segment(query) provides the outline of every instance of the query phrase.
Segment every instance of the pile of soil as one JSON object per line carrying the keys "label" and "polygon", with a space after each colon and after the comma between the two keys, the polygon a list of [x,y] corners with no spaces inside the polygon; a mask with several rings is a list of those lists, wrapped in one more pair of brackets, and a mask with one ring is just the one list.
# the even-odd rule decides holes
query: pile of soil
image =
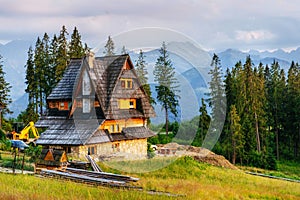
{"label": "pile of soil", "polygon": [[227,168],[232,169],[239,169],[236,167],[227,160],[224,156],[218,155],[209,150],[205,148],[200,147],[196,147],[188,145],[180,145],[176,143],[170,143],[163,145],[159,145],[159,148],[176,149],[176,151],[175,155],[182,156],[188,156],[192,157],[195,161],[207,163],[215,166]]}

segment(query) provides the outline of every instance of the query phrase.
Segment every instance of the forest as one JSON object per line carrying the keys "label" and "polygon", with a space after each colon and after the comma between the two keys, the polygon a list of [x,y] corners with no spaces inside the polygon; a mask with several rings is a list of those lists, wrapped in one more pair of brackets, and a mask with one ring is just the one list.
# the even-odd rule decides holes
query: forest
{"label": "forest", "polygon": [[[275,60],[270,66],[261,64],[255,67],[249,55],[244,63],[238,62],[223,72],[218,55],[213,54],[210,69],[211,82],[209,82],[210,93],[200,102],[199,115],[190,121],[178,122],[169,122],[167,115],[163,130],[168,134],[159,134],[148,141],[153,144],[171,142],[180,128],[188,136],[190,127],[194,127],[198,130],[191,144],[195,146],[202,146],[211,123],[216,119],[223,116],[225,120],[221,127],[219,139],[212,150],[216,153],[224,156],[234,164],[246,165],[270,169],[276,169],[278,160],[292,160],[300,163],[300,67],[298,63],[291,62],[290,68],[285,72]],[[19,115],[17,119],[3,121],[3,128],[7,130],[11,129],[9,122],[20,121],[27,123],[31,121],[37,121],[39,116],[45,114],[46,97],[50,94],[52,89],[62,77],[64,70],[67,66],[70,59],[83,57],[89,49],[87,45],[82,43],[80,34],[75,27],[69,40],[68,33],[64,25],[58,36],[49,37],[46,32],[42,38],[37,38],[35,47],[29,47],[28,54],[28,59],[25,65],[26,71],[26,83],[29,103],[26,110]],[[152,104],[156,98],[168,114],[168,110],[176,115],[178,103],[176,93],[176,81],[172,75],[169,81],[171,85],[167,88],[158,86],[156,89],[161,96],[151,98]],[[158,59],[156,63],[156,80],[163,82],[161,78],[162,63],[166,63],[169,75],[174,73],[171,61],[168,57],[166,46],[163,42],[161,50],[162,55]],[[2,114],[10,113],[6,106],[12,101],[9,97],[10,88],[9,83],[5,82],[1,63],[0,80],[1,90],[0,95],[2,105],[6,107]],[[143,59],[143,53],[141,50],[139,59],[135,64],[138,72],[146,86],[145,90],[151,95],[147,80],[146,64]],[[113,53],[114,47],[110,36],[106,48],[106,53]],[[211,114],[207,110],[207,106],[211,106]],[[183,135],[178,142],[186,140]],[[164,96],[167,92],[170,96]]]}
{"label": "forest", "polygon": [[[237,62],[236,65],[229,69],[223,74],[218,56],[214,54],[212,61],[210,73],[211,74],[210,91],[206,99],[202,99],[199,110],[199,115],[190,121],[171,123],[169,129],[173,133],[167,137],[159,134],[157,137],[149,139],[153,143],[167,143],[175,140],[177,143],[176,132],[182,131],[179,142],[189,139],[188,135],[193,128],[197,129],[197,133],[191,144],[195,146],[202,146],[210,126],[212,120],[225,116],[225,120],[221,132],[220,137],[216,144],[213,148],[213,152],[223,155],[234,164],[246,165],[251,166],[269,169],[277,169],[277,161],[300,161],[300,68],[298,63],[292,62],[290,67],[287,72],[280,68],[278,62],[274,61],[270,66],[261,64],[254,66],[249,55],[245,63]],[[212,108],[212,113],[208,113],[207,104]]]}

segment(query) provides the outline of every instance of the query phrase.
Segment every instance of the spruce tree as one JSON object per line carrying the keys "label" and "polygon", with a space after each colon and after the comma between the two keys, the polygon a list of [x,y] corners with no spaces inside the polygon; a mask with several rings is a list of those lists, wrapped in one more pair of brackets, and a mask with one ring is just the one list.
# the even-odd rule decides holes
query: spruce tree
{"label": "spruce tree", "polygon": [[43,63],[44,67],[43,72],[44,77],[42,79],[41,85],[42,91],[41,89],[42,94],[41,96],[44,106],[46,103],[46,97],[51,93],[52,89],[51,85],[52,73],[51,59],[50,50],[50,39],[47,33],[45,33],[42,40],[43,48]]}
{"label": "spruce tree", "polygon": [[115,48],[114,43],[111,37],[109,35],[108,38],[107,43],[106,43],[104,52],[103,52],[105,56],[110,56],[115,55],[115,51],[114,53]]}
{"label": "spruce tree", "polygon": [[285,89],[285,78],[281,77],[282,76],[279,64],[277,64],[279,63],[274,61],[271,66],[270,73],[270,81],[268,91],[267,93],[268,97],[268,103],[267,101],[268,108],[268,112],[270,117],[269,122],[269,127],[272,127],[272,131],[275,135],[276,151],[276,155],[278,161],[279,159],[280,154],[279,149],[279,134],[281,125],[279,120],[281,115],[283,114],[282,106],[284,95],[283,96]]}
{"label": "spruce tree", "polygon": [[35,102],[35,97],[37,94],[36,90],[37,88],[37,82],[35,81],[36,77],[35,72],[34,55],[32,47],[30,46],[27,55],[28,53],[27,58],[28,56],[25,67],[26,69],[26,74],[25,78],[26,80],[25,82],[27,86],[25,90],[26,93],[28,93],[28,97],[29,103],[34,104]]}
{"label": "spruce tree", "polygon": [[210,76],[211,74],[211,79],[209,83],[210,94],[209,103],[212,109],[212,117],[213,119],[217,119],[224,115],[227,111],[223,109],[226,108],[226,101],[224,101],[225,89],[225,87],[223,83],[222,76],[223,76],[219,58],[216,54],[214,54],[212,59],[211,66],[212,67],[209,72]]}
{"label": "spruce tree", "polygon": [[60,34],[58,38],[58,57],[56,58],[57,62],[56,71],[56,82],[57,82],[62,78],[64,71],[67,66],[69,61],[68,50],[68,44],[67,37],[68,33],[66,28],[67,27],[63,26],[60,32]]}
{"label": "spruce tree", "polygon": [[177,82],[178,82],[175,76],[175,70],[170,59],[169,58],[169,54],[168,54],[165,42],[163,42],[160,51],[160,55],[156,62],[154,72],[154,80],[159,84],[155,88],[157,92],[157,98],[158,102],[162,105],[162,107],[165,112],[165,124],[166,134],[168,134],[169,115],[169,111],[170,112],[175,115],[175,118],[177,116],[177,112],[178,100],[179,96],[176,94],[178,91],[178,87]]}
{"label": "spruce tree", "polygon": [[71,36],[71,40],[69,44],[69,49],[68,54],[69,58],[82,58],[85,54],[85,50],[82,44],[81,37],[81,36],[76,27],[75,27]]}
{"label": "spruce tree", "polygon": [[35,98],[35,104],[36,102],[35,108],[37,113],[42,114],[43,110],[44,103],[43,100],[43,84],[45,80],[44,56],[45,56],[44,52],[44,48],[42,40],[38,37],[35,48],[34,56],[35,72],[35,78],[37,89],[36,87],[37,92]]}
{"label": "spruce tree", "polygon": [[293,150],[292,154],[294,158],[298,158],[299,154],[300,146],[300,96],[300,68],[298,64],[299,63],[296,63],[292,62],[291,66],[288,71],[287,88],[287,97],[288,101],[287,110],[287,115],[286,130],[289,134],[290,136],[290,140],[293,145]]}
{"label": "spruce tree", "polygon": [[226,104],[225,87],[223,81],[223,75],[220,63],[219,57],[215,54],[214,54],[212,59],[211,66],[209,73],[211,76],[211,78],[209,82],[209,90],[210,88],[208,103],[209,101],[209,105],[211,108],[211,122],[209,134],[206,137],[205,144],[204,142],[203,147],[210,149],[212,149],[218,140],[223,129],[223,127],[226,115]]}
{"label": "spruce tree", "polygon": [[[11,87],[9,83],[5,81],[5,72],[3,70],[3,63],[2,58],[3,58],[0,54],[0,102],[3,107],[1,114],[10,114],[12,113],[8,107],[8,106],[12,101],[12,99],[10,97],[10,91]],[[2,121],[2,117],[1,115],[1,119]]]}
{"label": "spruce tree", "polygon": [[284,123],[287,118],[287,111],[286,113],[288,102],[287,95],[286,76],[284,69],[282,69],[281,68],[279,77],[280,79],[278,83],[278,109],[278,114],[277,112],[278,120],[278,138],[277,136],[278,142],[278,152],[277,150],[275,151],[279,153],[278,154],[277,158],[280,159],[282,152],[288,152],[284,149],[289,148],[289,143],[288,145],[286,138],[287,140],[288,136],[286,136],[287,132],[285,129]]}
{"label": "spruce tree", "polygon": [[[59,65],[59,44],[57,36],[54,34],[53,38],[52,38],[49,50],[50,58],[50,63],[49,68],[50,70],[48,76],[48,84],[51,89],[50,93],[54,87],[55,87],[57,82],[56,73],[57,69]],[[49,95],[48,93],[47,96]]]}

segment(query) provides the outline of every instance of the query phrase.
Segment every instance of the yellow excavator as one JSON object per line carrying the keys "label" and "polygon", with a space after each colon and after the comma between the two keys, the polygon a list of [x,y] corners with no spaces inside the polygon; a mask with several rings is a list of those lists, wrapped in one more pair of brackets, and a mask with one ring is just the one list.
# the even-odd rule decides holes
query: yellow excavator
{"label": "yellow excavator", "polygon": [[[20,131],[22,132],[18,133],[14,131],[10,134],[12,134],[12,139],[15,140],[21,140],[28,144],[33,143],[39,138],[39,134],[37,129],[34,124],[35,123],[31,121]],[[35,138],[30,138],[30,129],[32,133],[34,137]]]}

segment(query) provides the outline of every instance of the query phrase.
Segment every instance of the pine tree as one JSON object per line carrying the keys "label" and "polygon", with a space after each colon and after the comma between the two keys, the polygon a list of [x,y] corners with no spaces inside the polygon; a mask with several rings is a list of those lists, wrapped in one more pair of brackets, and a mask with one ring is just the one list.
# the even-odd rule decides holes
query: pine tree
{"label": "pine tree", "polygon": [[278,108],[278,138],[277,136],[278,142],[278,152],[277,150],[275,151],[279,153],[278,154],[277,158],[280,159],[282,152],[286,152],[285,150],[289,145],[286,139],[289,137],[287,136],[286,135],[287,131],[285,129],[284,123],[287,118],[287,114],[286,111],[288,103],[287,104],[288,99],[287,98],[287,94],[286,77],[284,69],[281,69],[280,72],[280,79],[278,83]]}
{"label": "pine tree", "polygon": [[225,89],[222,78],[223,74],[222,75],[222,70],[220,65],[220,61],[217,55],[215,54],[214,53],[211,64],[212,69],[209,72],[210,76],[211,74],[211,79],[209,83],[210,94],[209,103],[212,109],[212,119],[218,119],[226,113],[226,110],[223,109],[226,108],[225,101],[224,102]]}
{"label": "pine tree", "polygon": [[[263,148],[262,148],[266,143],[265,131],[266,129],[265,112],[265,108],[264,106],[266,102],[265,85],[264,87],[265,82],[263,73],[256,68],[254,68],[253,75],[253,93],[249,97],[251,100],[252,109],[254,113],[255,123],[255,130],[257,146],[257,152],[261,152]],[[263,141],[265,141],[265,144],[263,144]]]}
{"label": "pine tree", "polygon": [[42,82],[40,82],[42,90],[41,88],[42,95],[41,93],[41,99],[43,103],[43,105],[46,105],[46,97],[51,93],[52,89],[51,85],[52,73],[51,59],[50,50],[50,39],[47,33],[45,33],[42,40],[43,50],[43,73]]}
{"label": "pine tree", "polygon": [[287,97],[288,101],[287,110],[287,114],[286,131],[288,132],[290,136],[290,140],[293,145],[293,157],[296,158],[299,156],[300,144],[300,90],[300,68],[298,64],[299,63],[296,63],[292,62],[291,66],[288,71],[287,88]]}
{"label": "pine tree", "polygon": [[106,55],[104,56],[111,56],[116,54],[114,52],[115,48],[114,43],[111,37],[109,35],[108,38],[107,42],[105,46],[105,49],[103,53]]}
{"label": "pine tree", "polygon": [[136,62],[136,72],[138,77],[141,84],[141,85],[148,96],[151,104],[156,102],[155,101],[153,98],[152,98],[150,86],[148,83],[148,79],[147,74],[148,76],[148,72],[146,68],[147,64],[145,60],[145,56],[142,50],[140,50],[139,56]]}
{"label": "pine tree", "polygon": [[[55,87],[57,82],[56,73],[57,69],[59,65],[59,44],[57,36],[54,34],[53,38],[52,38],[49,50],[50,58],[49,70],[50,69],[48,76],[48,81],[47,79],[48,84],[51,89],[51,92],[54,87]],[[46,94],[47,96],[50,94]]]}
{"label": "pine tree", "polygon": [[243,135],[241,131],[240,117],[239,116],[236,109],[235,105],[231,105],[230,110],[229,116],[230,120],[230,130],[231,136],[232,154],[232,163],[235,164],[237,156],[240,156],[241,152],[241,151],[243,148],[244,142]]}
{"label": "pine tree", "polygon": [[82,44],[81,40],[81,36],[78,31],[76,27],[75,27],[71,36],[71,40],[69,44],[69,49],[68,54],[69,58],[82,58],[85,54],[85,50]]}
{"label": "pine tree", "polygon": [[44,48],[42,40],[38,37],[35,48],[34,56],[35,72],[35,84],[37,88],[36,89],[35,103],[36,103],[35,108],[37,113],[42,114],[44,104],[43,99],[43,85],[45,77],[44,58]]}
{"label": "pine tree", "polygon": [[56,71],[56,82],[57,82],[62,78],[64,71],[67,66],[69,61],[68,50],[68,44],[67,37],[68,33],[66,28],[63,26],[59,36],[58,39],[58,57],[56,58],[57,62]]}
{"label": "pine tree", "polygon": [[157,99],[160,103],[165,112],[165,122],[166,134],[168,134],[169,112],[169,111],[176,116],[177,116],[177,112],[178,100],[179,96],[176,94],[178,91],[177,78],[176,80],[174,68],[170,59],[167,50],[165,42],[163,42],[160,50],[160,54],[161,54],[157,60],[154,71],[154,80],[159,84],[155,88],[157,92]]}
{"label": "pine tree", "polygon": [[226,102],[225,89],[223,81],[223,76],[219,58],[216,54],[214,54],[212,59],[211,66],[209,73],[211,75],[211,79],[209,82],[209,88],[210,90],[208,102],[212,110],[211,115],[211,125],[210,130],[211,130],[210,134],[205,137],[207,138],[205,141],[204,147],[210,149],[214,146],[218,139],[223,129],[223,127],[226,115]]}
{"label": "pine tree", "polygon": [[276,156],[278,161],[280,155],[279,150],[279,137],[280,127],[281,127],[279,119],[281,117],[279,116],[283,114],[283,108],[282,106],[285,88],[285,78],[280,76],[285,76],[281,71],[278,62],[274,61],[271,66],[270,73],[270,77],[269,84],[267,92],[268,98],[267,97],[268,103],[267,101],[268,108],[269,118],[268,116],[269,122],[269,127],[272,127],[272,132],[274,132],[275,133],[276,141],[275,140],[276,146]]}
{"label": "pine tree", "polygon": [[[11,87],[9,83],[5,81],[5,72],[3,70],[3,63],[2,58],[3,58],[0,54],[0,102],[3,107],[1,114],[10,114],[12,113],[8,107],[8,106],[12,101],[12,99],[10,97],[10,91]],[[1,119],[2,121],[2,117],[1,115]]]}
{"label": "pine tree", "polygon": [[37,94],[36,90],[37,88],[36,84],[38,83],[35,80],[36,76],[35,75],[35,66],[33,58],[34,57],[33,52],[33,50],[31,46],[30,46],[28,51],[28,55],[27,61],[25,66],[26,70],[26,75],[25,80],[26,78],[25,84],[26,82],[27,87],[25,90],[26,93],[28,93],[28,97],[29,103],[34,104],[35,97]]}
{"label": "pine tree", "polygon": [[126,50],[125,46],[123,46],[121,52],[122,55],[127,54],[128,54],[127,50]]}

